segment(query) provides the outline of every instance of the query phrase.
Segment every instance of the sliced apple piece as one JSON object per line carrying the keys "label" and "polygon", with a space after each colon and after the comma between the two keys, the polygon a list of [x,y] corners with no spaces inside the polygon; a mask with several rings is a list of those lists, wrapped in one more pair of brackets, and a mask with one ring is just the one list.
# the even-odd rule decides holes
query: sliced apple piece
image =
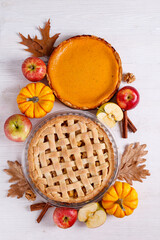
{"label": "sliced apple piece", "polygon": [[101,226],[106,220],[107,216],[105,211],[103,210],[99,210],[97,211],[93,214],[93,215],[89,217],[86,223],[86,226],[89,228],[95,228]]}
{"label": "sliced apple piece", "polygon": [[113,103],[106,103],[104,107],[104,111],[105,111],[108,116],[109,114],[109,117],[113,118],[117,121],[121,121],[123,118],[123,112],[119,106],[117,104]]}
{"label": "sliced apple piece", "polygon": [[91,215],[98,209],[99,205],[98,203],[91,203],[89,204],[88,204],[81,208],[78,213],[78,220],[82,222],[85,222],[88,218],[90,215]]}
{"label": "sliced apple piece", "polygon": [[98,120],[99,120],[103,123],[110,127],[111,128],[115,126],[116,122],[113,118],[109,118],[107,114],[102,112],[97,115]]}
{"label": "sliced apple piece", "polygon": [[87,227],[90,228],[95,228],[101,226],[106,220],[106,215],[107,217],[105,210],[98,204],[100,203],[91,203],[84,206],[84,207],[79,210],[78,215],[78,220],[82,222],[85,222]]}
{"label": "sliced apple piece", "polygon": [[97,112],[97,114],[96,114],[98,119],[103,123],[110,127],[110,128],[114,127],[117,121],[121,121],[123,118],[123,112],[120,107],[116,104],[111,102],[107,103],[106,103],[101,106]]}

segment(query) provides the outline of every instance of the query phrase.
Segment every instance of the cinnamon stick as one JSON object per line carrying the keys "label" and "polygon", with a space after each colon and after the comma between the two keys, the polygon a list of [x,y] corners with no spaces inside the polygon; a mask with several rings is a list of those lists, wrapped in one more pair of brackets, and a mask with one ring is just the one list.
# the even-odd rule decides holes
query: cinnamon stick
{"label": "cinnamon stick", "polygon": [[47,211],[50,206],[51,205],[47,202],[46,204],[45,202],[45,205],[42,210],[38,218],[37,217],[37,222],[40,223],[40,222]]}
{"label": "cinnamon stick", "polygon": [[[32,211],[35,211],[43,209],[46,204],[45,202],[41,202],[41,203],[32,204],[30,207],[31,212]],[[52,207],[51,205],[50,207]]]}
{"label": "cinnamon stick", "polygon": [[138,130],[137,129],[130,119],[128,118],[127,117],[128,122],[128,126],[130,130],[134,133]]}
{"label": "cinnamon stick", "polygon": [[128,136],[128,131],[127,127],[128,129],[128,124],[127,111],[124,111],[124,115],[122,123],[123,125],[123,133],[122,137],[125,138],[129,137]]}

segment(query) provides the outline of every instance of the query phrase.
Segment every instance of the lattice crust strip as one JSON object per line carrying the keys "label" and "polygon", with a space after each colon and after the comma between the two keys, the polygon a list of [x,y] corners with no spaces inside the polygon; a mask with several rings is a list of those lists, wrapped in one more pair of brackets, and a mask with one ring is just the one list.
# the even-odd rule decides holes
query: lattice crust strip
{"label": "lattice crust strip", "polygon": [[107,145],[105,143],[103,135],[100,134],[95,126],[71,119],[70,120],[58,122],[44,130],[41,134],[36,145],[33,149],[35,167],[34,176],[37,180],[37,183],[42,191],[44,191],[51,196],[56,196],[60,198],[67,199],[71,198],[82,197],[92,192],[96,188],[102,184],[103,179],[105,179],[108,173],[109,166]]}

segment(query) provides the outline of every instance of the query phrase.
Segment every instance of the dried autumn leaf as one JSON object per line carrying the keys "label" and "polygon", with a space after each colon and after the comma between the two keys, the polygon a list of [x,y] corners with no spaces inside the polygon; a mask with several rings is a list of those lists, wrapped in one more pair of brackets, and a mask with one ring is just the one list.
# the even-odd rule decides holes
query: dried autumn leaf
{"label": "dried autumn leaf", "polygon": [[128,183],[132,185],[132,181],[138,181],[142,182],[142,179],[146,179],[146,176],[150,176],[149,170],[145,169],[146,165],[145,164],[141,165],[147,160],[142,157],[144,156],[149,152],[145,150],[146,146],[146,144],[141,145],[138,143],[134,143],[136,144],[131,144],[127,146],[123,154],[121,159],[121,163],[119,168],[118,177],[116,177],[120,180],[124,180]]}
{"label": "dried autumn leaf", "polygon": [[[20,32],[19,34],[22,40],[23,41],[19,43],[22,44],[28,47],[29,48],[24,50],[27,51],[31,53],[32,53],[33,56],[38,57],[42,56],[42,53],[39,51],[42,49],[40,45],[30,37],[29,33],[28,36],[28,38],[25,38]],[[36,39],[36,36],[35,37]]]}
{"label": "dried autumn leaf", "polygon": [[38,57],[46,56],[50,56],[54,49],[54,44],[57,38],[59,37],[60,33],[53,35],[55,36],[50,37],[49,33],[50,31],[50,18],[46,23],[43,29],[39,27],[40,34],[41,32],[42,39],[38,39],[36,35],[35,36],[34,38],[31,38],[29,34],[27,39],[26,37],[24,37],[20,32],[19,34],[22,40],[23,41],[19,43],[22,44],[28,47],[29,48],[24,50],[32,53],[33,56]]}
{"label": "dried autumn leaf", "polygon": [[11,176],[11,177],[9,181],[11,184],[11,182],[15,182],[15,183],[10,185],[10,190],[9,188],[7,197],[14,197],[21,198],[27,190],[31,190],[29,185],[24,176],[21,165],[18,161],[7,161],[9,168],[4,170],[7,174]]}

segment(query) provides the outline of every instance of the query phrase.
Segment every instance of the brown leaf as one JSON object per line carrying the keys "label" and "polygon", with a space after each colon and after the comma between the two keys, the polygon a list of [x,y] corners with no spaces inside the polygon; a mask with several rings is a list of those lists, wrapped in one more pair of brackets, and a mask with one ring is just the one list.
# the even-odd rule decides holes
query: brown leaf
{"label": "brown leaf", "polygon": [[[31,53],[32,53],[32,55],[36,57],[40,57],[42,55],[39,51],[42,49],[40,45],[29,36],[31,35],[28,35],[28,38],[25,38],[20,32],[19,34],[22,40],[23,41],[19,43],[22,44],[28,47],[29,48],[24,50],[27,51]],[[35,38],[37,38],[36,35]]]}
{"label": "brown leaf", "polygon": [[54,35],[55,36],[50,37],[49,35],[50,29],[50,18],[46,23],[44,28],[39,28],[40,34],[41,32],[42,39],[38,39],[36,35],[35,36],[34,38],[31,38],[29,34],[27,39],[20,33],[19,34],[22,40],[20,43],[28,47],[29,48],[24,50],[32,53],[33,56],[38,57],[46,56],[50,56],[54,49],[54,44],[56,40],[59,36],[60,35],[59,33]]}
{"label": "brown leaf", "polygon": [[26,184],[22,185],[20,185],[17,183],[10,185],[10,190],[9,188],[7,196],[10,197],[17,197],[18,199],[22,197],[23,197],[23,196],[25,192],[28,188],[28,186]]}
{"label": "brown leaf", "polygon": [[147,160],[142,157],[144,156],[149,152],[145,150],[146,146],[146,144],[141,145],[138,143],[134,143],[136,144],[131,144],[127,146],[123,154],[121,159],[121,163],[119,168],[118,177],[116,177],[120,180],[124,180],[130,184],[132,185],[132,181],[138,181],[142,182],[143,181],[141,180],[146,178],[146,176],[150,176],[149,170],[147,170],[145,169],[146,165],[142,164],[143,163]]}
{"label": "brown leaf", "polygon": [[4,170],[7,174],[11,176],[9,182],[15,182],[15,183],[10,185],[10,190],[9,188],[7,197],[15,197],[19,198],[23,197],[24,193],[28,190],[31,190],[29,185],[23,173],[21,165],[18,161],[7,161],[9,168]]}
{"label": "brown leaf", "polygon": [[22,170],[21,165],[18,161],[13,162],[11,161],[7,161],[9,168],[10,169],[4,169],[4,170],[7,174],[11,176],[10,180],[9,181],[9,182],[13,182],[18,181],[24,179],[22,180],[26,181],[23,174]]}

